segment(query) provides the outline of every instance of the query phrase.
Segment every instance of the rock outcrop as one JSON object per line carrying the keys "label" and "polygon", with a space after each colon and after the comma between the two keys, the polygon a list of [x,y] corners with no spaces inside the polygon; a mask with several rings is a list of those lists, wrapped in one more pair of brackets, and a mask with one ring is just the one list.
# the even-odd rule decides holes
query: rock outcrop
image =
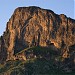
{"label": "rock outcrop", "polygon": [[66,15],[62,14],[58,15],[53,12],[53,11],[40,8],[38,7],[32,6],[30,7],[20,7],[16,9],[11,17],[7,23],[6,31],[4,33],[2,37],[3,42],[2,40],[1,46],[2,46],[0,51],[2,51],[4,55],[8,58],[8,53],[11,60],[13,58],[14,53],[22,50],[29,46],[35,45],[38,46],[38,45],[41,46],[47,46],[49,42],[54,43],[54,45],[58,48],[62,50],[62,55],[63,57],[67,57],[68,55],[69,47],[75,44],[75,20],[72,19],[67,17]]}

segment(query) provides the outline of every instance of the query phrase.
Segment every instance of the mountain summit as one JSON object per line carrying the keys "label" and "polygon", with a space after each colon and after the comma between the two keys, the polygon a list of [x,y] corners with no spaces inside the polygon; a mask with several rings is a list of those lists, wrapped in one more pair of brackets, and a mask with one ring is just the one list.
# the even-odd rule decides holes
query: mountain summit
{"label": "mountain summit", "polygon": [[[0,42],[0,62],[2,62],[8,60],[15,60],[15,54],[25,49],[25,48],[37,46],[45,47],[49,47],[49,46],[53,45],[53,48],[57,50],[61,50],[61,55],[64,59],[65,58],[71,57],[71,53],[75,51],[75,20],[70,18],[63,14],[57,15],[59,14],[55,14],[53,11],[45,9],[43,9],[35,6],[32,6],[28,7],[19,7],[16,9],[15,10],[13,14],[7,23],[6,28],[6,30],[2,36],[1,35]],[[75,58],[74,59],[75,61]]]}
{"label": "mountain summit", "polygon": [[[12,55],[13,55],[15,51],[24,49],[25,48],[29,46],[35,45],[38,46],[46,46],[49,44],[47,43],[52,43],[58,48],[62,48],[63,51],[68,49],[69,51],[69,47],[73,45],[75,45],[75,20],[72,19],[67,17],[66,15],[62,14],[58,15],[53,12],[53,11],[40,8],[38,7],[33,6],[29,7],[19,7],[15,10],[13,14],[7,23],[7,25],[6,30],[1,38],[1,44],[0,42],[1,47],[0,52],[1,50],[2,57],[2,59],[4,54],[4,59],[6,58],[5,55],[8,53],[6,52],[13,53]],[[67,57],[67,53],[66,54],[65,52],[64,57]]]}

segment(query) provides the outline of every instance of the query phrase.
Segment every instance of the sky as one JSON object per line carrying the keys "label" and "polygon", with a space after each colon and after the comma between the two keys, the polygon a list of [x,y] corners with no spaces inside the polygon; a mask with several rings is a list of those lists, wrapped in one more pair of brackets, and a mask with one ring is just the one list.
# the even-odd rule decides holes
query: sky
{"label": "sky", "polygon": [[45,9],[49,9],[53,11],[57,14],[64,14],[68,16],[66,17],[70,17],[74,19],[75,19],[75,0],[0,0],[0,37],[2,35],[6,28],[6,25],[14,11],[17,7],[21,7],[34,6],[38,6]]}

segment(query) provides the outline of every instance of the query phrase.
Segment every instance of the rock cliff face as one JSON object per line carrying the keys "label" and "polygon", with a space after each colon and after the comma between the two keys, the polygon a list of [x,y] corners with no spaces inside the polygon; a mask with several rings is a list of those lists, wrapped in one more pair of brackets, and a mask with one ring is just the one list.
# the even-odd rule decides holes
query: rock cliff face
{"label": "rock cliff face", "polygon": [[[11,17],[7,23],[6,31],[4,33],[2,37],[3,42],[1,44],[2,47],[4,48],[0,50],[1,51],[5,51],[4,54],[4,55],[7,54],[11,55],[8,57],[13,56],[14,52],[20,51],[21,50],[29,46],[35,45],[38,46],[38,45],[43,46],[47,46],[49,42],[54,43],[54,45],[58,48],[62,50],[62,53],[64,57],[67,57],[67,51],[69,51],[69,46],[74,45],[75,43],[75,20],[72,19],[67,17],[66,15],[62,14],[58,15],[54,13],[54,12],[50,10],[42,9],[41,8],[32,6],[33,7],[20,7],[16,9]],[[64,55],[63,53],[64,51]]]}

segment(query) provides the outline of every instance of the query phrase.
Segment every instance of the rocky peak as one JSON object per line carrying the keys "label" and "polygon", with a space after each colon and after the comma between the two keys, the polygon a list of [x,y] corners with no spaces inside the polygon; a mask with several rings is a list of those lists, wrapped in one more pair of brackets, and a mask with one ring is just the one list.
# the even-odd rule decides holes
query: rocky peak
{"label": "rocky peak", "polygon": [[[26,49],[25,48],[33,45],[38,46],[38,45],[41,46],[47,46],[47,42],[49,42],[54,43],[54,44],[57,48],[62,49],[62,52],[64,55],[65,58],[67,54],[65,50],[67,50],[69,47],[70,46],[75,44],[75,20],[72,19],[67,17],[67,16],[63,14],[59,15],[55,14],[54,12],[50,10],[44,9],[38,7],[32,6],[28,7],[20,7],[16,9],[11,17],[7,23],[6,31],[4,32],[3,36],[4,44],[0,44],[3,45],[4,49],[8,50],[7,51],[11,56],[11,54],[13,55],[15,51],[21,51],[22,49]],[[65,45],[63,46],[65,47],[61,47],[64,45],[62,45],[62,41],[63,41]]]}

